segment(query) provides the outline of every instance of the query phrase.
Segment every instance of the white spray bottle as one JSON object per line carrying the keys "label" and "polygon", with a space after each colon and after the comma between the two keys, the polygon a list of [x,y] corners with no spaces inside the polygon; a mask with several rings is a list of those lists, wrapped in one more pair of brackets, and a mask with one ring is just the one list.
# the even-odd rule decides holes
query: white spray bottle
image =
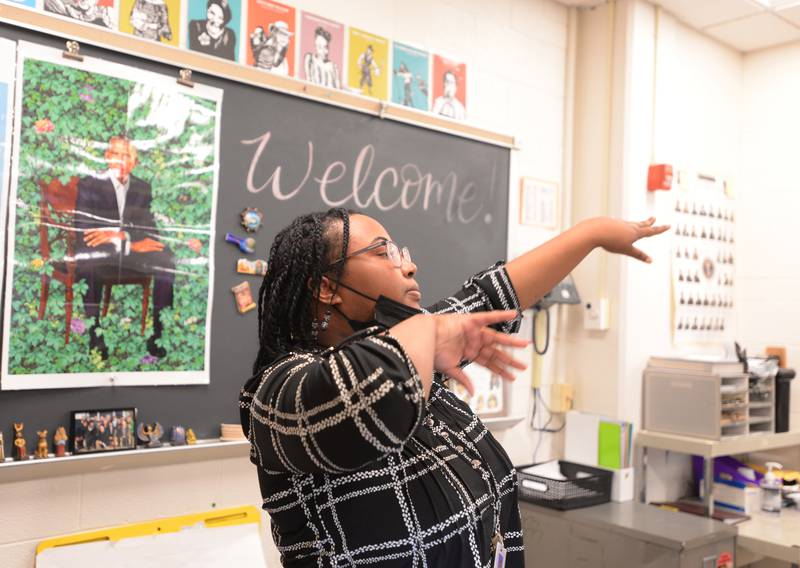
{"label": "white spray bottle", "polygon": [[777,476],[773,473],[773,469],[782,469],[782,464],[775,462],[766,462],[767,471],[760,483],[761,491],[761,507],[764,511],[776,513],[780,513],[782,505],[782,479]]}

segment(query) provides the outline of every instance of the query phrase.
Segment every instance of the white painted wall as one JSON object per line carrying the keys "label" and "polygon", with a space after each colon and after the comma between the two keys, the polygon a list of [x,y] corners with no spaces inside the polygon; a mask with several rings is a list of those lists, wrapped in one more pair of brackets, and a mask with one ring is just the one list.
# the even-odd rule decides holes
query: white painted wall
{"label": "white painted wall", "polygon": [[[647,167],[652,163],[670,163],[679,168],[698,169],[736,179],[740,156],[740,103],[742,76],[742,55],[703,35],[641,0],[623,0],[582,12],[579,16],[573,212],[574,219],[606,214],[636,221],[654,215],[663,222],[670,222],[670,195],[646,192]],[[576,271],[578,287],[585,299],[609,298],[611,309],[611,328],[604,332],[584,332],[580,314],[571,314],[567,323],[567,357],[571,362],[567,379],[576,383],[578,408],[630,420],[641,426],[641,376],[649,355],[674,353],[670,335],[670,237],[664,236],[640,244],[654,259],[652,266],[596,251]],[[688,459],[651,452],[651,468],[648,486],[650,498],[675,498],[684,492]]]}
{"label": "white painted wall", "polygon": [[[758,352],[768,345],[782,345],[787,347],[788,366],[800,369],[800,261],[794,231],[800,211],[800,182],[796,170],[798,133],[800,129],[800,77],[793,71],[800,62],[800,44],[792,44],[750,54],[744,57],[742,109],[742,176],[736,192],[740,210],[737,238],[739,265],[737,269],[740,336],[751,352]],[[800,378],[792,382],[791,421],[796,426],[800,426]],[[800,468],[800,454],[794,462]]]}
{"label": "white painted wall", "polygon": [[[393,39],[421,45],[468,61],[468,114],[475,123],[520,137],[523,147],[512,154],[509,245],[509,254],[514,257],[553,235],[517,225],[519,176],[525,175],[561,183],[568,9],[550,0],[381,0],[295,0],[293,5]],[[0,564],[5,568],[33,567],[34,548],[39,541],[56,535],[205,510],[247,504],[261,505],[255,470],[246,458],[102,473],[0,485]],[[515,463],[530,462],[534,438],[524,422],[510,430],[497,434]],[[512,414],[526,415],[529,409],[529,377],[523,374],[513,387]],[[271,567],[280,565],[265,526],[264,532]],[[547,439],[537,457],[544,460],[555,452]],[[547,374],[553,363],[548,361],[545,367]],[[557,352],[559,341],[554,341],[553,352]]]}
{"label": "white painted wall", "polygon": [[[742,59],[739,53],[686,26],[667,13],[657,14],[654,6],[637,1],[631,10],[634,23],[632,50],[631,85],[635,90],[629,109],[626,176],[623,216],[636,219],[654,215],[668,222],[671,215],[670,195],[646,192],[647,167],[651,163],[668,163],[682,169],[696,170],[722,176],[736,184],[741,157],[740,146]],[[678,352],[670,343],[670,236],[647,242],[646,247],[654,258],[654,264],[626,263],[622,292],[625,301],[622,383],[620,405],[627,418],[638,419],[640,413],[641,375],[650,354]]]}
{"label": "white painted wall", "polygon": [[[680,168],[720,175],[736,183],[740,161],[740,140],[741,54],[701,34],[648,4],[638,1],[633,7],[634,29],[632,83],[638,91],[631,104],[628,179],[625,194],[625,217],[644,218],[652,214],[668,222],[671,214],[671,195],[645,192],[647,167],[651,163],[668,163]],[[626,299],[625,306],[620,398],[625,417],[639,421],[641,416],[642,372],[650,355],[680,352],[671,345],[670,238],[666,236],[647,245],[655,261],[651,267],[630,262],[626,267],[622,292]],[[691,477],[689,457],[650,450],[649,458],[648,497],[653,500],[678,498],[686,493]]]}

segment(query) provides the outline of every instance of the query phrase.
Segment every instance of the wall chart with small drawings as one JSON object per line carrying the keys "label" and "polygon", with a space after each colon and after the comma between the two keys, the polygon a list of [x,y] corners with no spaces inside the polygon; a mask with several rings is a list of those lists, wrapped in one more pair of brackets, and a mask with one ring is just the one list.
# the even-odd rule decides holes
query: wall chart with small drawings
{"label": "wall chart with small drawings", "polygon": [[734,201],[723,179],[696,173],[680,172],[674,196],[672,223],[673,241],[671,268],[673,316],[672,321],[673,342],[677,345],[721,342],[730,336],[733,310],[735,301],[735,214]]}

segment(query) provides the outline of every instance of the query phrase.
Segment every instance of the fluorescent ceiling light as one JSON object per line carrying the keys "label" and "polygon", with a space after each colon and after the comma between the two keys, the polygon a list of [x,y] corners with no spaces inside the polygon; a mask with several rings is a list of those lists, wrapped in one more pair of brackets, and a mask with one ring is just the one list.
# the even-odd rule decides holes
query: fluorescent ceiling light
{"label": "fluorescent ceiling light", "polygon": [[758,4],[768,9],[775,11],[786,9],[800,5],[800,0],[753,0]]}

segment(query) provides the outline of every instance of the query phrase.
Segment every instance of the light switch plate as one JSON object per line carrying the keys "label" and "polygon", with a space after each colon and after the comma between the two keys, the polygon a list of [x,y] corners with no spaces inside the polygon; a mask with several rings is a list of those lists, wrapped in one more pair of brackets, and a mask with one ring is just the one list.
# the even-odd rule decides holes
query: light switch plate
{"label": "light switch plate", "polygon": [[609,301],[607,298],[593,300],[587,300],[584,304],[584,329],[594,331],[605,331],[609,329],[610,312]]}

